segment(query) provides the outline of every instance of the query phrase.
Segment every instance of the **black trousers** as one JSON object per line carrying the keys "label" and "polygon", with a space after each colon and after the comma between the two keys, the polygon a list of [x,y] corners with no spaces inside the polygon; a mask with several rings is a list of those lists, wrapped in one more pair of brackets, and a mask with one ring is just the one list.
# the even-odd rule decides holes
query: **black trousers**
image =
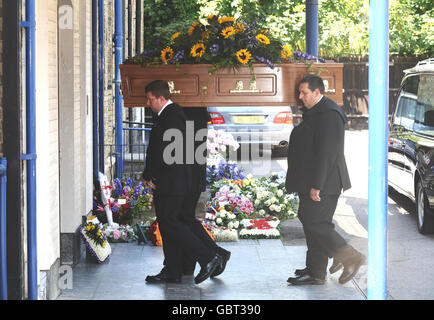
{"label": "black trousers", "polygon": [[303,226],[307,245],[306,262],[306,266],[309,270],[310,275],[317,278],[325,279],[327,272],[328,259],[339,255],[348,248],[347,242],[338,234],[332,221],[335,210],[337,206],[339,195],[321,195],[321,201],[317,202],[311,200],[309,194],[299,194],[300,203],[299,201],[298,217]]}
{"label": "black trousers", "polygon": [[[177,277],[182,275],[184,257],[199,262],[200,265],[205,265],[215,256],[216,252],[204,243],[201,238],[197,236],[196,228],[196,224],[187,221],[185,207],[188,200],[189,196],[173,196],[159,195],[155,193],[154,200],[157,220],[162,238],[166,269],[169,275],[173,277]],[[206,232],[201,225],[202,231]]]}
{"label": "black trousers", "polygon": [[[218,252],[219,248],[218,246],[212,239],[208,234],[200,222],[197,220],[195,212],[196,212],[196,208],[201,192],[196,193],[192,193],[191,195],[188,195],[183,207],[184,213],[182,216],[182,220],[190,229],[196,236],[210,251],[214,251]],[[194,272],[197,260],[186,253],[182,255],[183,257],[183,272],[186,274],[190,274]]]}

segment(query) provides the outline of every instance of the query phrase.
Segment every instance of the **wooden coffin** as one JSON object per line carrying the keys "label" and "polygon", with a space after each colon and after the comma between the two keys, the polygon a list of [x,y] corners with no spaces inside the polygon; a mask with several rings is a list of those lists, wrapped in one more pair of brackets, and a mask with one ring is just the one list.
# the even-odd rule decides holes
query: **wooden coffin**
{"label": "wooden coffin", "polygon": [[186,64],[178,66],[172,65],[163,65],[156,67],[142,67],[138,65],[120,65],[120,69],[122,80],[121,86],[125,107],[142,107],[146,105],[145,86],[150,82],[158,79],[168,81],[171,88],[171,99],[182,106],[187,107],[228,106],[296,106],[302,104],[298,99],[298,84],[302,77],[310,73],[319,73],[326,85],[326,96],[332,99],[339,105],[343,105],[343,64],[337,63],[316,63],[312,65],[301,63],[286,63],[272,69],[265,64],[254,64],[254,73],[256,80],[252,82],[252,74],[248,67],[243,67],[236,71],[232,69],[220,69],[210,75],[209,71],[213,66],[209,64],[198,64],[190,65]]}

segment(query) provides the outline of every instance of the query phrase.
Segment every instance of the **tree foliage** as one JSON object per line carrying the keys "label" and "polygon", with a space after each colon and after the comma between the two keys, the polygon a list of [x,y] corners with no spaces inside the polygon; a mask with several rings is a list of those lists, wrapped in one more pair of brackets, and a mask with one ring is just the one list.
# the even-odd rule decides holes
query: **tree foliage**
{"label": "tree foliage", "polygon": [[[145,41],[147,48],[152,47],[157,39],[166,40],[175,32],[186,32],[192,23],[197,20],[206,21],[206,17],[213,13],[222,16],[232,16],[248,22],[256,21],[260,25],[265,26],[295,51],[305,51],[305,0],[164,0],[144,0],[145,28]],[[368,55],[369,41],[369,0],[319,0],[319,55],[324,57],[363,56]],[[391,56],[424,56],[433,54],[434,40],[434,5],[432,0],[389,0],[389,50]]]}

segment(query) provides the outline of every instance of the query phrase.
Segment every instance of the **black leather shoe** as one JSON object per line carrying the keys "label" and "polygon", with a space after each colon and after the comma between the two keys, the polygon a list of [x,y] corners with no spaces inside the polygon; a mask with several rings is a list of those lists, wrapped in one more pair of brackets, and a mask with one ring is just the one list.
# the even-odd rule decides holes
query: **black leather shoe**
{"label": "black leather shoe", "polygon": [[339,284],[343,284],[349,281],[356,275],[359,270],[360,266],[364,264],[366,260],[366,258],[363,254],[359,253],[357,257],[343,264],[344,268],[344,270],[339,278]]}
{"label": "black leather shoe", "polygon": [[212,278],[217,276],[224,272],[226,265],[231,256],[231,252],[225,250],[224,253],[218,255],[220,255],[222,259],[222,261],[220,265],[219,265],[211,275],[210,277]]}
{"label": "black leather shoe", "polygon": [[331,267],[329,269],[330,274],[332,274],[340,270],[343,266],[343,264],[339,261],[335,259],[333,259],[333,263]]}
{"label": "black leather shoe", "polygon": [[308,274],[305,274],[294,278],[292,277],[288,278],[287,282],[288,282],[294,285],[323,285],[325,282],[325,280],[313,277]]}
{"label": "black leather shoe", "polygon": [[155,275],[152,276],[152,275],[146,277],[146,282],[151,283],[181,283],[181,277],[172,277],[168,275],[164,268],[163,269],[159,274]]}
{"label": "black leather shoe", "polygon": [[203,266],[198,274],[194,279],[196,284],[198,284],[209,278],[218,266],[222,264],[222,258],[220,255],[216,254],[213,259],[209,262],[208,262],[206,266]]}
{"label": "black leather shoe", "polygon": [[308,270],[307,266],[306,268],[302,269],[296,269],[294,273],[297,276],[301,276],[307,274]]}

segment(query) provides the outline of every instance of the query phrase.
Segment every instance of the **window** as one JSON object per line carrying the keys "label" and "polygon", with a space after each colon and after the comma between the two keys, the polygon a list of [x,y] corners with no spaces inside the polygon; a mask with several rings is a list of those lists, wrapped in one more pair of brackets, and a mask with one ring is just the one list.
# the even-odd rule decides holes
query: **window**
{"label": "window", "polygon": [[413,126],[417,115],[420,117],[416,112],[418,108],[417,107],[417,93],[419,82],[419,76],[413,76],[406,79],[403,85],[399,95],[397,109],[394,120],[394,124],[399,124],[403,127],[409,130],[413,130]]}
{"label": "window", "polygon": [[434,136],[434,93],[432,89],[434,86],[434,75],[426,74],[420,76],[420,81],[418,89],[417,102],[416,109],[416,116],[414,126],[414,131],[427,135]]}

